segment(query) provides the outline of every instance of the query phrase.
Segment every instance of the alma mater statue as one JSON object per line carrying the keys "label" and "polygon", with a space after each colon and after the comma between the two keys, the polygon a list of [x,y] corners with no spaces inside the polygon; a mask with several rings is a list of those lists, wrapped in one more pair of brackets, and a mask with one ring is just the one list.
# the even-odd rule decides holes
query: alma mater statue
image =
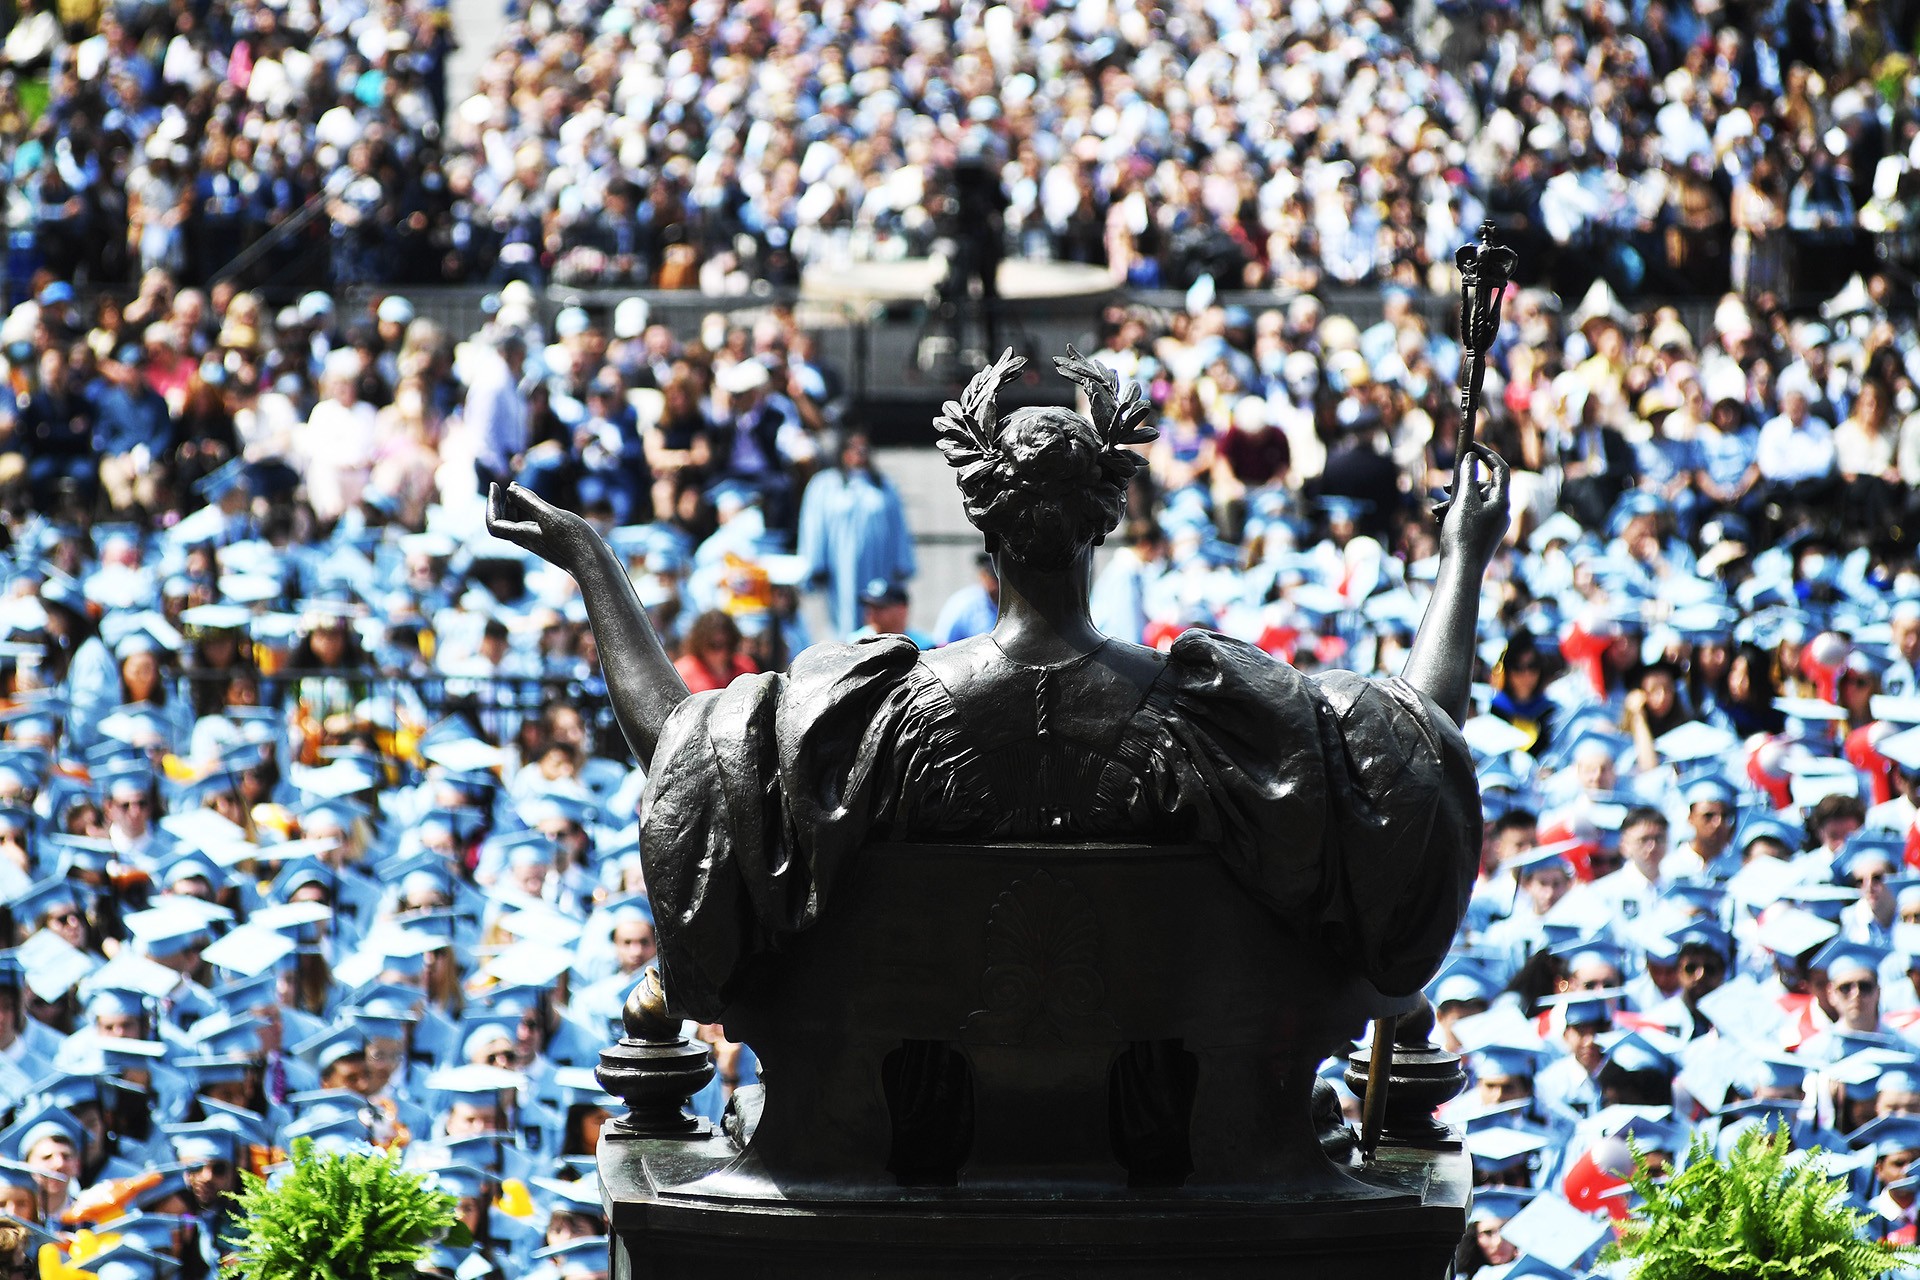
{"label": "alma mater statue", "polygon": [[[1150,406],[1103,368],[1072,353],[1054,363],[1086,393],[1091,417],[1048,407],[998,415],[995,396],[1025,363],[1008,353],[945,408],[938,441],[1001,573],[1000,614],[992,633],[924,654],[897,635],[807,649],[786,673],[744,677],[722,691],[688,695],[615,556],[584,521],[515,486],[490,494],[488,528],[570,572],[581,586],[620,726],[649,771],[641,837],[667,995],[676,1013],[740,1030],[765,1063],[765,1113],[733,1127],[748,1156],[689,1201],[883,1197],[884,1186],[990,1187],[1001,1196],[1065,1185],[1100,1193],[1097,1165],[1112,1164],[1116,1189],[1229,1187],[1228,1198],[1327,1193],[1319,1147],[1282,1160],[1252,1148],[1294,1149],[1305,1129],[1312,1064],[1434,973],[1466,906],[1481,843],[1473,762],[1456,726],[1467,707],[1480,578],[1507,525],[1507,466],[1482,444],[1466,451],[1442,526],[1439,579],[1402,677],[1372,681],[1344,671],[1308,676],[1233,638],[1191,630],[1163,653],[1099,634],[1087,608],[1093,550],[1120,519]],[[1196,1024],[1172,1007],[1233,989]],[[1054,1134],[1054,1119],[1090,1093],[1085,1113]],[[844,1045],[886,1023],[866,1058]],[[1338,1194],[1380,1194],[1341,1173]],[[805,1099],[776,1117],[782,1090]]]}

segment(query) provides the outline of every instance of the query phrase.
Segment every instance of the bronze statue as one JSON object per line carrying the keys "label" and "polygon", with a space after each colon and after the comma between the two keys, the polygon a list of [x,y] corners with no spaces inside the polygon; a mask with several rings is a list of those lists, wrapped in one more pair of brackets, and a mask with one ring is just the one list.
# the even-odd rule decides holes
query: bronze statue
{"label": "bronze statue", "polygon": [[[1402,678],[1304,674],[1235,639],[1191,630],[1163,653],[1099,634],[1087,612],[1093,550],[1116,525],[1150,430],[1139,392],[1071,350],[1055,366],[1085,392],[1092,417],[1050,407],[998,415],[997,393],[1024,365],[1009,352],[944,408],[938,442],[1000,570],[1000,614],[992,633],[924,654],[899,635],[807,649],[786,673],[743,677],[722,691],[687,694],[618,561],[584,521],[515,486],[490,493],[488,528],[570,572],[581,586],[620,725],[649,772],[640,837],[670,1006],[754,1047],[767,1083],[737,1095],[723,1132],[679,1135],[640,1080],[661,1061],[689,1080],[686,1045],[632,1009],[628,1037],[603,1056],[602,1081],[632,1093],[634,1120],[601,1146],[616,1249],[655,1276],[701,1275],[728,1258],[760,1275],[839,1276],[857,1248],[865,1275],[976,1275],[1323,1275],[1356,1247],[1400,1275],[1448,1258],[1464,1224],[1465,1154],[1384,1155],[1362,1168],[1315,1065],[1350,1042],[1365,1021],[1406,1012],[1445,956],[1476,874],[1482,827],[1473,763],[1457,726],[1468,705],[1480,579],[1507,526],[1508,467],[1481,443],[1464,451],[1441,529],[1441,571]],[[1035,1269],[1034,1256],[1079,1259],[1075,1270]],[[1133,1215],[1109,1212],[1113,1196],[1143,1197]]]}
{"label": "bronze statue", "polygon": [[832,908],[833,889],[855,851],[873,840],[1213,843],[1250,890],[1283,916],[1318,915],[1332,944],[1387,993],[1415,991],[1442,960],[1475,876],[1480,822],[1472,764],[1455,726],[1467,708],[1480,577],[1507,524],[1507,465],[1479,443],[1462,466],[1467,485],[1442,524],[1443,557],[1434,595],[1401,679],[1374,682],[1343,671],[1308,678],[1243,642],[1196,630],[1162,653],[1098,634],[1087,610],[1093,549],[1117,523],[1139,457],[1127,447],[1153,439],[1137,391],[1123,399],[1111,373],[1073,353],[1055,364],[1087,392],[1094,420],[1051,407],[997,416],[996,393],[1025,363],[1009,354],[979,376],[941,418],[940,447],[957,471],[969,518],[986,536],[1001,571],[1000,618],[990,634],[924,654],[897,635],[807,650],[785,675],[762,674],[690,699],[617,560],[583,520],[515,486],[490,494],[489,529],[570,572],[581,586],[620,725],[650,774],[641,841],[670,998],[687,1016],[714,1022],[742,971]]}

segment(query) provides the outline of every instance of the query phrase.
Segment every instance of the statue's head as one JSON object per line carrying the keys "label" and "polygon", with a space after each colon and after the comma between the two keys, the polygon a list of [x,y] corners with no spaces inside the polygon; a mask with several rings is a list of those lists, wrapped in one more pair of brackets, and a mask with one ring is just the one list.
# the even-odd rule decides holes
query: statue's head
{"label": "statue's head", "polygon": [[1082,358],[1071,347],[1055,366],[1087,392],[1094,419],[1059,407],[1018,409],[1001,422],[996,408],[997,391],[1026,365],[1010,351],[971,381],[961,402],[948,402],[938,422],[941,450],[955,470],[968,518],[987,538],[988,548],[1040,569],[1065,569],[1086,548],[1101,542],[1123,515],[1127,488],[1143,459],[1126,446],[1151,441],[1156,434],[1141,422],[1151,407],[1131,385],[1124,400],[1112,372]]}

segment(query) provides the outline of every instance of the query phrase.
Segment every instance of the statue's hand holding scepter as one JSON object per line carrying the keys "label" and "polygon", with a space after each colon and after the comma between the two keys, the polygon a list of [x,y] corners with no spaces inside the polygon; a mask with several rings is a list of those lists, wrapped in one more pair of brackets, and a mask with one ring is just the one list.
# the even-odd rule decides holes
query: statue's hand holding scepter
{"label": "statue's hand holding scepter", "polygon": [[1493,243],[1491,224],[1483,224],[1478,242],[1461,248],[1455,258],[1462,273],[1461,338],[1464,349],[1461,404],[1462,418],[1452,493],[1435,510],[1441,524],[1442,561],[1432,597],[1402,676],[1460,724],[1468,710],[1481,579],[1509,524],[1509,468],[1496,452],[1475,439],[1486,356],[1499,331],[1501,301],[1518,259],[1511,249]]}
{"label": "statue's hand holding scepter", "polygon": [[1518,262],[1513,249],[1493,243],[1493,224],[1484,222],[1476,242],[1458,249],[1455,262],[1461,274],[1460,334],[1463,351],[1463,371],[1461,379],[1461,425],[1456,451],[1455,482],[1448,498],[1437,505],[1434,514],[1443,524],[1455,496],[1462,491],[1475,445],[1487,354],[1498,335],[1504,295]]}

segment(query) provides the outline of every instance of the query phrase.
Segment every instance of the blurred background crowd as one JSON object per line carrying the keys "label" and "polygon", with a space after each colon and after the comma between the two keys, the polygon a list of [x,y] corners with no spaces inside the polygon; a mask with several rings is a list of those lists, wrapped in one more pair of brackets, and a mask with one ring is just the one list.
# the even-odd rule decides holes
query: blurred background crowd
{"label": "blurred background crowd", "polygon": [[[1668,1160],[1766,1121],[1826,1148],[1879,1235],[1912,1239],[1920,1149],[1919,884],[1920,369],[1914,286],[1919,7],[1904,3],[1116,3],[996,5],[886,0],[511,3],[461,79],[452,12],[421,0],[25,1],[0,40],[0,132],[8,237],[0,399],[0,891],[16,947],[0,964],[0,1209],[67,1247],[82,1224],[117,1240],[79,1263],[107,1280],[210,1273],[236,1169],[268,1167],[293,1136],[400,1148],[459,1195],[477,1246],[435,1254],[431,1275],[593,1277],[607,1265],[591,1136],[614,1104],[585,1073],[654,947],[634,819],[643,784],[606,712],[600,657],[571,580],[483,532],[486,486],[511,479],[584,514],[609,539],[692,689],[784,667],[807,645],[899,631],[930,647],[987,631],[997,615],[992,562],[951,541],[946,474],[929,450],[875,449],[867,409],[794,291],[807,275],[964,249],[974,271],[1048,260],[1103,268],[1115,291],[1078,324],[1077,344],[1151,397],[1160,438],[1097,567],[1093,612],[1107,633],[1155,645],[1207,626],[1301,666],[1397,672],[1437,571],[1432,504],[1459,456],[1453,253],[1487,219],[1522,262],[1489,358],[1481,434],[1514,465],[1515,522],[1484,589],[1472,745],[1487,802],[1483,876],[1453,960],[1429,993],[1473,1080],[1456,1108],[1482,1185],[1462,1272],[1581,1275],[1592,1254],[1558,1210],[1604,1218],[1627,1136]],[[752,1053],[707,1027],[721,1066],[704,1112],[755,1080]],[[485,296],[466,322],[432,300],[451,284]]]}

